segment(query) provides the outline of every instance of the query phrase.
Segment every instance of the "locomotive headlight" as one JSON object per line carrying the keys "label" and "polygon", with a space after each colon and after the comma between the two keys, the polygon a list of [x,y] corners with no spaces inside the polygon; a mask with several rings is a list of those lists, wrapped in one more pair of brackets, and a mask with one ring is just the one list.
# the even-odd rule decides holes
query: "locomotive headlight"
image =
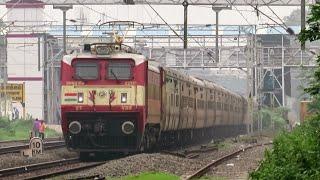
{"label": "locomotive headlight", "polygon": [[73,134],[79,134],[81,130],[81,126],[80,122],[76,121],[72,121],[69,125],[69,131]]}
{"label": "locomotive headlight", "polygon": [[84,99],[84,97],[83,93],[78,93],[78,103],[83,103]]}
{"label": "locomotive headlight", "polygon": [[121,103],[126,103],[127,101],[127,93],[121,93]]}
{"label": "locomotive headlight", "polygon": [[133,133],[134,131],[135,126],[134,125],[131,121],[126,121],[122,124],[121,128],[122,126],[122,131],[123,133],[128,135]]}

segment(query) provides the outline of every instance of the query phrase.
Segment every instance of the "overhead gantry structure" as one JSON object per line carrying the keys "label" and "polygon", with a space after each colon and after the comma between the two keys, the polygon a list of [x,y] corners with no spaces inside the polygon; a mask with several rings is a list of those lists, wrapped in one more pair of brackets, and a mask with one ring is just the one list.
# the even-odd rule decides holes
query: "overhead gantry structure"
{"label": "overhead gantry structure", "polygon": [[[46,5],[67,5],[65,4],[72,5],[103,5],[110,4],[108,5],[142,4],[165,5],[180,5],[186,0],[40,0]],[[188,2],[189,5],[207,5],[238,6],[246,6],[250,5],[259,6],[301,6],[301,0],[193,0]],[[4,5],[8,2],[14,3],[20,1],[18,0],[0,0],[0,5]],[[314,4],[318,0],[306,0],[306,5]],[[25,0],[20,0],[22,2]]]}
{"label": "overhead gantry structure", "polygon": [[[183,49],[179,48],[175,54],[160,49],[158,56],[150,54],[150,58],[161,60],[165,56],[168,54],[174,56],[178,59],[175,64],[169,66],[177,68],[181,67],[186,68],[192,68],[191,63],[195,64],[199,64],[202,66],[194,66],[197,67],[205,68],[205,60],[209,61],[214,60],[211,67],[208,64],[208,68],[222,68],[216,65],[222,57],[219,57],[218,36],[218,19],[216,22],[215,51],[211,51],[207,53],[206,49],[194,50],[192,47],[187,49],[188,40],[187,39],[187,33],[188,25],[187,18],[188,14],[187,12],[188,6],[195,6],[199,5],[212,6],[212,8],[216,13],[216,17],[218,17],[218,12],[226,8],[229,8],[233,6],[252,6],[257,12],[259,7],[264,6],[301,6],[301,19],[304,20],[305,12],[305,6],[308,6],[320,1],[320,0],[31,0],[33,3],[39,3],[37,4],[48,6],[52,5],[66,13],[67,10],[73,6],[82,5],[150,5],[175,5],[184,7],[184,20],[183,29],[184,33],[183,42]],[[247,96],[250,97],[254,95],[258,97],[257,99],[261,99],[261,93],[257,89],[262,82],[263,84],[263,78],[259,79],[253,76],[253,71],[263,73],[263,66],[258,66],[260,61],[256,40],[254,37],[250,37],[248,46],[250,50],[247,54],[238,47],[234,52],[237,62],[235,66],[225,68],[237,68],[243,71],[247,74]],[[280,86],[282,89],[282,101],[282,105],[285,106],[284,83],[284,60],[286,56],[285,50],[288,49],[283,47],[280,49],[282,64],[282,82]],[[9,5],[11,7],[25,3],[30,3],[30,0],[4,0],[0,0],[0,5]],[[250,115],[249,116],[250,122],[252,118],[253,107],[252,98],[249,98],[250,101],[249,106]],[[66,18],[64,14],[64,53],[66,41],[65,39],[66,33],[66,23],[65,25]],[[239,60],[239,56],[247,56],[246,60],[241,67]],[[52,70],[55,74],[54,77],[59,77],[59,65]],[[58,102],[53,102],[53,100],[57,101],[59,96],[57,93],[55,98],[53,94],[51,98],[52,104],[58,105]],[[59,116],[56,112],[52,110],[52,117]],[[46,109],[51,109],[50,101],[48,101]],[[194,52],[192,56],[187,56],[188,52]],[[51,63],[53,67],[55,61],[53,56]],[[303,21],[300,26],[303,28],[305,22]],[[191,59],[190,60],[188,65],[187,58]],[[183,53],[177,52],[181,49]],[[254,77],[258,80],[253,81]],[[198,63],[195,60],[200,59]],[[304,45],[302,45],[302,49],[304,49]],[[182,62],[178,60],[182,58]],[[262,101],[258,101],[259,105]],[[301,53],[301,60],[302,58],[302,50]],[[269,54],[269,47],[268,52],[268,58]],[[292,59],[297,57],[293,56]],[[206,54],[208,55],[206,60]],[[50,79],[54,79],[52,76]],[[59,109],[57,105],[57,110]],[[49,87],[48,82],[47,85]]]}

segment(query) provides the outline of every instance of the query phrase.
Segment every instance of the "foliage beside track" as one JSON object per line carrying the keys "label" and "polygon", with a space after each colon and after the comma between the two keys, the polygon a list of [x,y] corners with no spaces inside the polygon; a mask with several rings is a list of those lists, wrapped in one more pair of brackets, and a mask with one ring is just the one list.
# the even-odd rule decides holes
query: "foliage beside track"
{"label": "foliage beside track", "polygon": [[261,117],[262,123],[262,129],[267,130],[277,130],[275,131],[281,130],[284,128],[287,123],[285,116],[289,110],[286,108],[279,107],[277,108],[263,108],[260,110],[256,112],[254,112],[254,120],[253,124],[255,131],[258,127],[258,124]]}
{"label": "foliage beside track", "polygon": [[273,145],[273,150],[265,151],[265,158],[262,163],[259,169],[255,172],[250,175],[252,179],[320,179],[320,115],[313,117],[304,123],[300,126],[295,128],[292,132],[282,132],[279,136],[275,138]]}
{"label": "foliage beside track", "polygon": [[[18,119],[13,121],[10,121],[6,118],[0,117],[0,140],[19,140],[28,139],[33,126],[33,121],[30,119],[26,120],[22,119]],[[56,137],[60,135],[56,132],[56,131],[46,128],[45,135],[47,137]]]}
{"label": "foliage beside track", "polygon": [[[316,61],[317,65],[313,77],[308,84],[308,88],[304,89],[306,93],[310,94],[312,102],[312,104],[309,108],[314,115],[305,121],[301,126],[297,127],[290,133],[284,132],[276,138],[275,137],[273,150],[265,152],[265,158],[257,171],[250,174],[252,179],[320,179],[320,56],[318,56]],[[317,3],[311,7],[311,13],[307,21],[309,25],[308,28],[303,30],[299,35],[299,40],[303,43],[310,41],[320,40],[320,3]]]}

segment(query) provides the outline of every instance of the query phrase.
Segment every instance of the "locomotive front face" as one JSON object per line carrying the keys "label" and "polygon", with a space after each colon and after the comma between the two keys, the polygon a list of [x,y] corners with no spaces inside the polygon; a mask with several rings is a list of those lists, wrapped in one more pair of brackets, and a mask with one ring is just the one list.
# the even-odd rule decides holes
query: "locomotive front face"
{"label": "locomotive front face", "polygon": [[139,148],[142,134],[145,123],[145,82],[146,62],[142,60],[138,61],[133,58],[116,57],[102,58],[73,58],[69,61],[63,61],[61,79],[62,77],[61,102],[62,128],[68,148],[79,151],[135,151]]}

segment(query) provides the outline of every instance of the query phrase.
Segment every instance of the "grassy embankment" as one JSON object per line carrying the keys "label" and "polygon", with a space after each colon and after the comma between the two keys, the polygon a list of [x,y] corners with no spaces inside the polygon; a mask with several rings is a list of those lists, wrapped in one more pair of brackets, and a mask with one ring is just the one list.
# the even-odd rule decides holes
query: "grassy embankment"
{"label": "grassy embankment", "polygon": [[[32,129],[33,125],[33,121],[31,120],[26,120],[20,119],[12,121],[7,120],[9,119],[1,118],[0,116],[0,140],[15,140],[28,139],[30,134],[29,134]],[[46,128],[45,135],[45,137],[58,137],[59,135],[56,131]]]}
{"label": "grassy embankment", "polygon": [[295,128],[292,132],[283,132],[274,139],[273,148],[274,149],[266,151],[265,158],[262,163],[259,169],[255,172],[251,173],[251,178],[254,179],[320,179],[320,114],[311,118],[305,122],[300,126]]}

